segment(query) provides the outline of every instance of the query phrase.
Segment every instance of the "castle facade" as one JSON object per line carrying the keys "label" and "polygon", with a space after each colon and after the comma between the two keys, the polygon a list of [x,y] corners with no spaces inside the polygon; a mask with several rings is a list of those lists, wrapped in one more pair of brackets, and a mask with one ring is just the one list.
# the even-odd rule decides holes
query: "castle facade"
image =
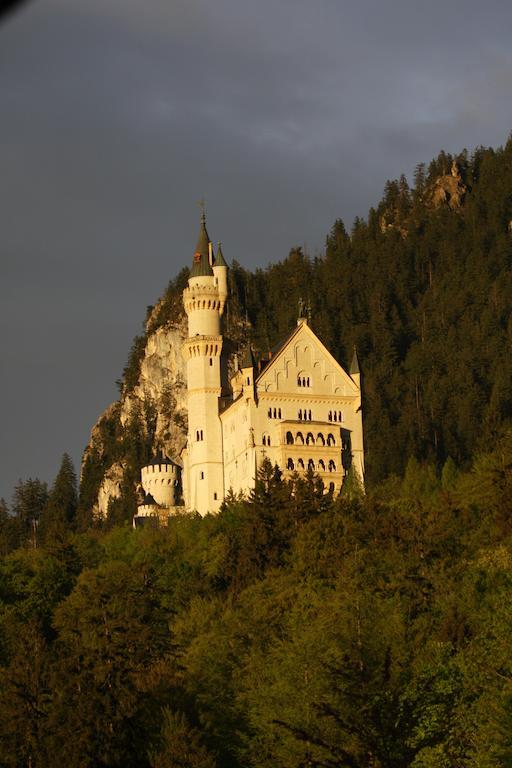
{"label": "castle facade", "polygon": [[344,370],[313,332],[304,311],[300,311],[296,326],[266,360],[256,364],[250,346],[246,348],[229,380],[223,345],[223,318],[228,296],[228,268],[219,245],[215,256],[203,216],[187,287],[182,294],[188,321],[188,336],[183,346],[187,377],[188,437],[182,456],[182,468],[163,458],[142,470],[142,484],[147,495],[137,516],[164,516],[176,508],[175,490],[180,472],[184,506],[203,515],[218,510],[228,492],[246,493],[254,487],[257,472],[265,458],[278,465],[285,478],[312,470],[321,477],[327,490],[338,494],[350,467],[364,482],[364,458],[360,368],[355,350],[349,373]]}

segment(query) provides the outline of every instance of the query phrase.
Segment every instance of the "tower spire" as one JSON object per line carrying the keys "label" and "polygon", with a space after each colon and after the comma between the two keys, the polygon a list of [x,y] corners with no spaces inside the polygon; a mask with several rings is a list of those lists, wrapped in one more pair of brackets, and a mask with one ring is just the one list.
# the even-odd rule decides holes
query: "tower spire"
{"label": "tower spire", "polygon": [[210,263],[210,239],[206,227],[206,218],[205,214],[204,201],[200,201],[201,213],[199,233],[197,243],[194,254],[192,268],[190,273],[190,277],[207,276],[212,276],[213,272]]}

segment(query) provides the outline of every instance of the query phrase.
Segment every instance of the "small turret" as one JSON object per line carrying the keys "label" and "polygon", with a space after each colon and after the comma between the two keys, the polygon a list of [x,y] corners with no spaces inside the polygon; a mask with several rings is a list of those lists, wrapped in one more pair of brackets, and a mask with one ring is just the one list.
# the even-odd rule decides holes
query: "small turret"
{"label": "small turret", "polygon": [[243,393],[245,397],[254,397],[254,380],[255,362],[252,350],[249,344],[244,351],[240,365],[240,369],[242,376],[242,381]]}
{"label": "small turret", "polygon": [[219,241],[217,251],[213,265],[213,271],[221,302],[221,315],[224,308],[225,302],[228,296],[228,266],[223,256],[221,245]]}

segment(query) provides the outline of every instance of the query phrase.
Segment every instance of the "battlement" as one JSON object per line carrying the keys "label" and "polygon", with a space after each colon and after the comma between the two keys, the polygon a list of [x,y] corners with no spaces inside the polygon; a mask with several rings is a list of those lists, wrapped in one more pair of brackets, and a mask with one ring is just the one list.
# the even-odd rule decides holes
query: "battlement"
{"label": "battlement", "polygon": [[155,478],[160,474],[173,479],[180,476],[180,467],[173,463],[156,463],[143,467],[141,470],[141,474],[143,481],[146,476],[149,480]]}

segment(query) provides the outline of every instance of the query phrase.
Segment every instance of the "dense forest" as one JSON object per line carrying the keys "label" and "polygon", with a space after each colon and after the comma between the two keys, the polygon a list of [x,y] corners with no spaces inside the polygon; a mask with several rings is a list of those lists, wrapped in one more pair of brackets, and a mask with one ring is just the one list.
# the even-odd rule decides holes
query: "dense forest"
{"label": "dense forest", "polygon": [[[312,257],[295,247],[284,261],[252,273],[233,263],[228,329],[234,335],[242,317],[255,349],[264,354],[294,326],[299,296],[310,304],[312,328],[345,366],[356,344],[363,369],[367,475],[365,492],[352,477],[334,499],[313,474],[284,483],[277,468],[265,463],[249,498],[228,497],[218,516],[179,515],[164,528],[131,529],[135,480],[151,452],[151,412],[139,413],[121,430],[114,411],[101,425],[104,455],[90,454],[82,469],[81,488],[67,454],[51,488],[36,478],[18,482],[9,504],[0,500],[0,768],[121,768],[505,768],[512,765],[512,138],[502,149],[439,156],[427,167],[419,165],[411,189],[404,178],[387,183],[382,202],[348,232],[341,221],[335,222],[322,254]],[[123,395],[135,386],[147,335],[179,317],[186,270],[173,280],[133,345],[120,386]],[[91,505],[107,461],[126,460],[125,488],[103,521],[91,520]]]}
{"label": "dense forest", "polygon": [[[389,480],[365,495],[352,484],[337,499],[327,495],[314,475],[284,483],[270,463],[262,467],[255,490],[248,499],[228,499],[218,516],[183,515],[172,519],[168,528],[133,530],[127,525],[76,534],[72,507],[73,483],[65,461],[46,502],[54,513],[51,533],[3,556],[0,562],[0,765],[4,768],[44,768],[61,764],[73,768],[248,768],[379,768],[496,768],[512,765],[512,436],[507,436],[464,473],[449,460],[440,473],[411,459],[402,480]],[[33,511],[34,489],[18,488],[19,511]]]}
{"label": "dense forest", "polygon": [[[339,219],[327,237],[324,253],[312,257],[295,247],[283,261],[251,273],[235,262],[232,266],[228,329],[233,331],[240,316],[248,319],[251,344],[263,354],[285,337],[296,321],[298,301],[301,297],[310,304],[312,329],[347,370],[356,344],[364,376],[364,417],[367,482],[370,486],[393,474],[403,475],[409,457],[435,463],[439,470],[449,457],[461,468],[467,468],[475,455],[492,447],[512,418],[512,137],[502,149],[479,148],[470,157],[466,151],[454,156],[442,152],[428,167],[420,163],[416,171],[412,189],[404,177],[386,184],[382,200],[365,220],[357,219],[349,233]],[[181,295],[188,273],[186,269],[171,284],[145,335],[181,314]],[[135,384],[146,336],[135,339],[123,378],[127,389]]]}

